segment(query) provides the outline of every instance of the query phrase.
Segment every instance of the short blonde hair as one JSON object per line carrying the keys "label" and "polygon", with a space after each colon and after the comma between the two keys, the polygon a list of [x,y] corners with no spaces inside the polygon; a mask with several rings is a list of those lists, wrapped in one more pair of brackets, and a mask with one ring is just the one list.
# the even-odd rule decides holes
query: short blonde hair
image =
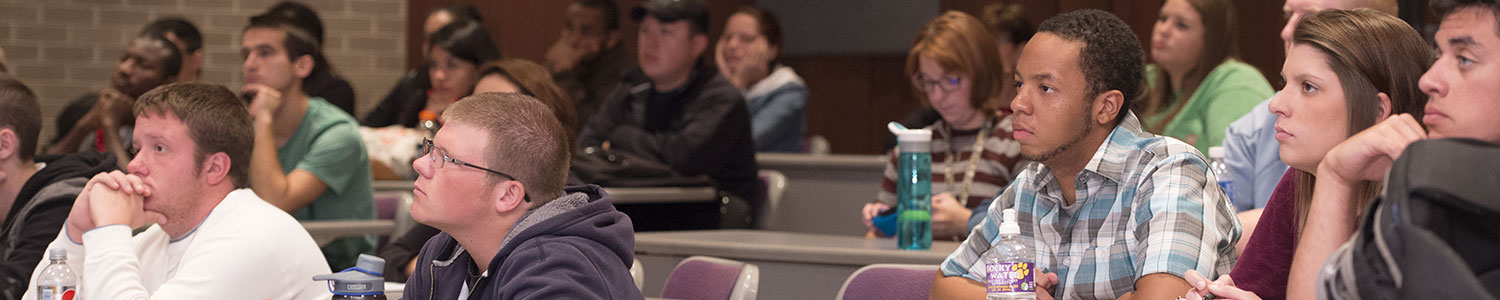
{"label": "short blonde hair", "polygon": [[561,124],[546,105],[532,97],[516,93],[482,93],[463,98],[444,112],[443,119],[449,124],[462,124],[475,127],[488,133],[489,141],[484,154],[485,162],[475,162],[483,166],[505,172],[513,176],[526,187],[526,192],[532,200],[532,208],[539,207],[554,199],[561,197],[570,162],[567,137]]}

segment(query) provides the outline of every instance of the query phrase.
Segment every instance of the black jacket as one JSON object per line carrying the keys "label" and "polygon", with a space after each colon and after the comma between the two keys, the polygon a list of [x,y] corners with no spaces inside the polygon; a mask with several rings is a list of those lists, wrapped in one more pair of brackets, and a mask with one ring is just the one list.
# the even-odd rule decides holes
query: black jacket
{"label": "black jacket", "polygon": [[[487,267],[487,275],[478,279],[468,299],[643,299],[628,270],[633,262],[634,236],[630,219],[613,208],[613,202],[601,187],[591,185],[567,188],[563,196],[529,212],[517,222],[502,240],[500,247]],[[438,233],[423,247],[413,274],[407,282],[403,294],[406,299],[456,299],[471,275],[480,275],[470,254],[448,233]]]}
{"label": "black jacket", "polygon": [[419,122],[419,112],[426,106],[426,92],[430,85],[426,67],[420,67],[409,71],[401,78],[377,106],[365,115],[359,125],[367,127],[384,127],[394,125],[400,125],[407,128],[416,128]]}
{"label": "black jacket", "polygon": [[[653,98],[652,82],[637,68],[583,129],[578,143],[579,147],[596,147],[609,140],[612,150],[624,151],[658,160],[685,176],[697,176],[706,175],[727,191],[749,201],[752,207],[759,207],[758,170],[748,111],[741,93],[713,67],[698,62],[688,83],[677,91],[669,92],[673,96]],[[650,130],[651,124],[665,124],[664,128]]]}
{"label": "black jacket", "polygon": [[0,299],[19,299],[28,287],[28,283],[33,270],[44,256],[46,247],[57,237],[70,212],[78,193],[89,178],[96,174],[116,170],[116,160],[114,154],[83,151],[72,154],[37,158],[38,162],[45,162],[46,166],[35,173],[24,183],[7,215],[5,222],[0,225]]}
{"label": "black jacket", "polygon": [[355,91],[348,81],[327,69],[319,69],[308,76],[303,82],[304,86],[303,90],[310,97],[319,97],[339,108],[352,116],[355,114],[356,98]]}
{"label": "black jacket", "polygon": [[571,70],[555,73],[553,77],[558,85],[568,92],[569,96],[574,100],[579,123],[586,125],[594,114],[600,110],[611,93],[630,72],[636,68],[634,57],[627,52],[625,48],[618,46],[604,50],[591,60],[581,62]]}

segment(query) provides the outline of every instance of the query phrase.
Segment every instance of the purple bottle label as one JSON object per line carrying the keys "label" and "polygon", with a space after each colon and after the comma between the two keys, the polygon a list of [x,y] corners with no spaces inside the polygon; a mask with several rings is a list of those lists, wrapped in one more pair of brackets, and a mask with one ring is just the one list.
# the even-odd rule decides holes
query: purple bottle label
{"label": "purple bottle label", "polygon": [[987,293],[1000,293],[1035,292],[1036,285],[1033,274],[1034,264],[1029,262],[1001,262],[997,263],[986,263],[986,273]]}

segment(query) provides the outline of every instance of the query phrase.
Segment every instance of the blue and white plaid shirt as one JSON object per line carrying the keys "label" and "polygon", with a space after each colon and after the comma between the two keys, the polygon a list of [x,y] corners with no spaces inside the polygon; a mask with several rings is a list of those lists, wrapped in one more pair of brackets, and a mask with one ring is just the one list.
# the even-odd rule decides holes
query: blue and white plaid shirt
{"label": "blue and white plaid shirt", "polygon": [[1143,131],[1137,118],[1131,113],[1113,131],[1077,178],[1075,185],[1076,202],[1070,206],[1066,204],[1055,176],[1044,164],[1032,164],[996,199],[985,219],[941,266],[944,276],[961,276],[984,283],[985,271],[981,258],[993,255],[989,250],[997,240],[1002,209],[1016,207],[1023,242],[1031,244],[1036,253],[1038,266],[1057,274],[1059,282],[1052,294],[1060,299],[1115,299],[1134,290],[1137,279],[1150,274],[1162,273],[1183,277],[1186,271],[1192,269],[1213,278],[1229,272],[1237,259],[1234,246],[1240,236],[1240,228],[1231,203],[1218,186],[1203,157],[1193,146],[1171,138],[1158,136]]}

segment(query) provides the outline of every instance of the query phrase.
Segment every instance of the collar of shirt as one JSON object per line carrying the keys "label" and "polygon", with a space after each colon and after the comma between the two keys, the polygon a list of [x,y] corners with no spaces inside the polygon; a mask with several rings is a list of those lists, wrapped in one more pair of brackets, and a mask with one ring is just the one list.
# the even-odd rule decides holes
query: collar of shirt
{"label": "collar of shirt", "polygon": [[[1148,142],[1154,135],[1143,130],[1139,120],[1134,114],[1128,112],[1125,117],[1112,131],[1105,143],[1101,144],[1085,167],[1082,173],[1091,173],[1117,183],[1123,182],[1128,178],[1129,164],[1133,156],[1143,149],[1141,143]],[[1033,177],[1031,184],[1036,187],[1050,187],[1059,174],[1053,174],[1048,166],[1038,163],[1038,176]]]}

